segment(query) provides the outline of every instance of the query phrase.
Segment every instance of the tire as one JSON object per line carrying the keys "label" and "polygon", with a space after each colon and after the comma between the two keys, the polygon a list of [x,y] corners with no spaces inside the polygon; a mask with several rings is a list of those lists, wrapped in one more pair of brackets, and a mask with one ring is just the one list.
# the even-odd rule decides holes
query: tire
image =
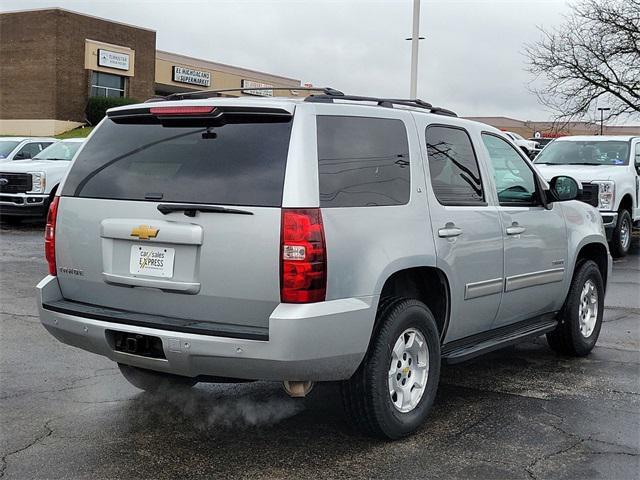
{"label": "tire", "polygon": [[[341,385],[343,404],[348,415],[356,426],[365,434],[388,439],[398,439],[415,431],[424,421],[434,401],[439,381],[441,359],[439,334],[433,314],[424,303],[413,299],[391,298],[381,302],[376,319],[376,328],[363,361],[352,377]],[[396,352],[405,352],[394,357],[394,347],[407,345],[407,351],[397,347]],[[398,392],[393,400],[390,386],[392,382]],[[425,386],[419,391],[414,383],[417,378]],[[424,341],[426,352],[420,348],[419,334]],[[390,376],[391,367],[397,372]],[[405,397],[407,403],[403,408],[402,401]],[[398,368],[396,361],[403,367]],[[402,392],[407,392],[406,398]]]}
{"label": "tire", "polygon": [[628,210],[623,209],[619,211],[616,227],[613,232],[610,244],[612,256],[618,258],[626,256],[631,246],[632,224],[631,216]]}
{"label": "tire", "polygon": [[[547,334],[547,340],[551,348],[556,352],[562,355],[573,356],[585,356],[589,354],[596,344],[601,328],[604,309],[604,285],[602,277],[597,265],[594,261],[588,260],[579,263],[574,274],[566,301],[558,317],[559,325],[555,330]],[[585,320],[581,321],[581,313],[586,312],[585,306],[595,306],[595,313],[589,309],[591,322]],[[596,294],[595,301],[588,302],[594,297],[588,295],[585,301],[585,292],[587,288]]]}
{"label": "tire", "polygon": [[0,222],[4,223],[11,226],[18,226],[22,224],[22,217],[18,216],[6,215],[4,216],[0,216]]}
{"label": "tire", "polygon": [[118,366],[122,374],[127,381],[135,387],[148,392],[156,392],[162,389],[181,388],[189,388],[198,383],[196,379],[192,378],[148,370],[119,363]]}
{"label": "tire", "polygon": [[55,198],[57,190],[59,186],[60,185],[56,185],[52,190],[49,195],[48,199],[44,202],[43,207],[44,205],[44,212],[43,217],[45,221],[47,220],[49,208],[51,203],[52,203]]}
{"label": "tire", "polygon": [[51,199],[50,199],[43,201],[43,214],[38,218],[46,223],[48,216],[49,208],[51,203]]}

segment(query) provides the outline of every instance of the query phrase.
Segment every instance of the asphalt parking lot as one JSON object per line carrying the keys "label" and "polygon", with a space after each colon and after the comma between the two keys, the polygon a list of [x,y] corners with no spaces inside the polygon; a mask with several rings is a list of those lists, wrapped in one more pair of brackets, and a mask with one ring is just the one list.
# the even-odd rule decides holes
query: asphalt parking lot
{"label": "asphalt parking lot", "polygon": [[236,385],[199,385],[188,393],[166,392],[154,398],[129,386],[111,361],[61,344],[42,329],[37,316],[33,287],[46,274],[41,223],[17,226],[0,225],[0,476],[7,479],[56,478],[328,478],[478,478],[553,479],[577,478],[638,479],[640,470],[640,240],[636,235],[631,256],[616,262],[606,301],[605,321],[598,345],[590,357],[579,359],[559,358],[551,352],[543,338],[456,366],[444,367],[437,401],[428,422],[415,436],[394,443],[368,439],[353,431],[344,417],[336,385],[319,385],[306,400],[290,400],[276,383],[259,382]]}

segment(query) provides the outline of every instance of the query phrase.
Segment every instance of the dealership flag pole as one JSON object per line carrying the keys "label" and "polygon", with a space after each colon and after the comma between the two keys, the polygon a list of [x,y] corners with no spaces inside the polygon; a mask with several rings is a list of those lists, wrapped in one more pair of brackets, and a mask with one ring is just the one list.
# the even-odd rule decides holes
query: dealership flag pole
{"label": "dealership flag pole", "polygon": [[410,98],[413,99],[417,98],[417,78],[419,35],[420,5],[420,0],[413,0],[413,28],[411,40],[412,45],[411,56],[411,68],[410,91]]}

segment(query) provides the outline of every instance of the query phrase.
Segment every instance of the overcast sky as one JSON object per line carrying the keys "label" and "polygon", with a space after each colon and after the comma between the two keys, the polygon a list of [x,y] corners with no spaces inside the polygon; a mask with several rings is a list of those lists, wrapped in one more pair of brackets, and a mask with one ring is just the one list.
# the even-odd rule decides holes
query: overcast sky
{"label": "overcast sky", "polygon": [[[409,88],[410,42],[405,40],[411,33],[412,0],[367,1],[363,0],[335,1],[268,0],[256,1],[235,0],[185,1],[150,0],[59,0],[54,2],[35,0],[1,0],[0,9],[4,11],[55,6],[157,30],[157,48],[173,52],[292,77],[319,86],[327,85],[354,94],[407,97]],[[525,70],[525,60],[522,54],[524,43],[535,41],[539,36],[536,25],[548,27],[561,23],[563,14],[569,10],[565,0],[422,0],[420,33],[427,38],[420,43],[418,96],[432,103],[452,109],[465,116],[508,116],[524,120],[546,120],[550,115],[526,88],[531,78]]]}

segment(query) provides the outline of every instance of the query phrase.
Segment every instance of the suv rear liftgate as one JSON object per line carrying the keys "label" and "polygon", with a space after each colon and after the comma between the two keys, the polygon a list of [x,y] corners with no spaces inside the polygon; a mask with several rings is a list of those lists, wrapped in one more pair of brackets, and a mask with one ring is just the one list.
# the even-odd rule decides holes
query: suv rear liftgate
{"label": "suv rear liftgate", "polygon": [[117,323],[160,328],[166,330],[259,340],[267,340],[269,316],[280,301],[279,268],[282,193],[294,112],[283,109],[216,106],[151,106],[142,108],[111,111],[72,167],[59,199],[56,236],[49,240],[64,246],[57,251],[49,246],[63,299],[43,304],[44,309]]}

